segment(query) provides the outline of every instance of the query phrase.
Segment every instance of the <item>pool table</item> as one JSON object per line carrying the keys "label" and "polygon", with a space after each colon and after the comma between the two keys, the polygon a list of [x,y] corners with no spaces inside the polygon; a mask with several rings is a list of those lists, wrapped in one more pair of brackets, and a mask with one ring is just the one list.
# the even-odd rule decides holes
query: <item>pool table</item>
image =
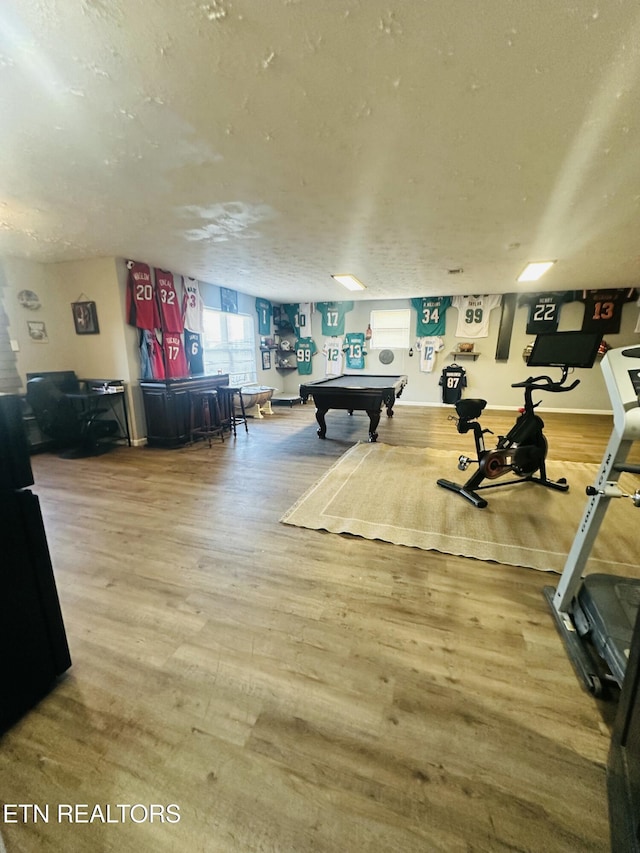
{"label": "pool table", "polygon": [[392,418],[394,401],[400,396],[408,380],[406,375],[356,375],[352,374],[326,378],[300,385],[300,396],[304,404],[311,395],[316,406],[316,419],[319,425],[318,436],[323,440],[326,436],[326,426],[325,415],[329,409],[343,409],[352,414],[354,410],[366,411],[369,417],[369,441],[375,442],[378,436],[376,430],[379,423],[382,407],[386,407],[387,415]]}

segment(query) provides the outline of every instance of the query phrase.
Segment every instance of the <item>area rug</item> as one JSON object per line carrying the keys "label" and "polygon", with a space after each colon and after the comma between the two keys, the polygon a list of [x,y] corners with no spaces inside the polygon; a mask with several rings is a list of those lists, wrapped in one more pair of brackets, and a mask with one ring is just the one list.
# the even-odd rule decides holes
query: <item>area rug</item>
{"label": "area rug", "polygon": [[[594,464],[547,461],[547,473],[550,479],[566,478],[570,485],[569,493],[558,492],[530,482],[481,491],[490,504],[480,510],[461,497],[436,485],[440,477],[463,483],[472,473],[473,466],[466,472],[457,471],[458,452],[393,446],[377,443],[358,443],[348,450],[280,519],[285,524],[386,541],[394,544],[542,570],[562,571],[587,501],[585,487],[594,483],[599,466]],[[611,501],[587,567],[588,572],[598,571],[640,577],[637,558],[637,528],[640,523],[640,512],[629,499]],[[622,488],[633,493],[639,484],[637,477],[624,474],[619,481]]]}

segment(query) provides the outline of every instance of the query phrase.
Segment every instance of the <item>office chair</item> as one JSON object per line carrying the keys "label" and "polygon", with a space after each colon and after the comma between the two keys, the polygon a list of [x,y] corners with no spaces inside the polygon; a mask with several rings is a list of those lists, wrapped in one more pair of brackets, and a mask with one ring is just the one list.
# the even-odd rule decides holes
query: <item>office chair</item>
{"label": "office chair", "polygon": [[98,408],[83,412],[78,410],[71,399],[66,395],[48,378],[38,377],[27,380],[27,400],[41,432],[52,440],[58,448],[62,449],[60,456],[66,458],[79,458],[96,455],[106,452],[109,448],[108,444],[101,443],[101,439],[113,436],[118,432],[118,423],[114,420],[101,419],[99,415],[107,410]]}

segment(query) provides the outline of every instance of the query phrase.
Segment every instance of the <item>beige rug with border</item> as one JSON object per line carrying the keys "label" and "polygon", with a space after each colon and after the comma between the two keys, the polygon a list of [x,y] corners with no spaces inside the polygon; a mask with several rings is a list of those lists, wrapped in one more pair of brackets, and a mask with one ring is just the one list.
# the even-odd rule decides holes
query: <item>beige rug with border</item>
{"label": "beige rug with border", "polygon": [[[571,487],[566,494],[533,483],[505,486],[480,492],[490,503],[485,509],[476,508],[460,496],[436,485],[440,476],[463,484],[476,467],[460,472],[457,467],[459,453],[422,448],[392,446],[381,443],[358,443],[348,450],[280,519],[284,524],[348,534],[423,549],[542,570],[562,571],[587,501],[585,488],[593,483],[600,465],[547,461],[547,474],[552,480],[565,476]],[[640,510],[627,499],[611,501],[586,571],[640,576],[637,558],[637,528],[640,523]],[[623,475],[619,482],[624,491],[634,492],[640,483],[636,476]]]}

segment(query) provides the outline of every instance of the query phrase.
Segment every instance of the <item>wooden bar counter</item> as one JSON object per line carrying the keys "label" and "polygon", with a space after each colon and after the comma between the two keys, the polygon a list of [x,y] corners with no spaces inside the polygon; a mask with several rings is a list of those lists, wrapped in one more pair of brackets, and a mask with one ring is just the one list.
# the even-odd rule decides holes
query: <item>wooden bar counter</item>
{"label": "wooden bar counter", "polygon": [[219,387],[229,385],[229,374],[214,374],[176,379],[156,380],[141,380],[140,385],[142,390],[147,427],[147,441],[149,446],[168,447],[178,447],[190,441],[190,392],[198,391],[217,390]]}

